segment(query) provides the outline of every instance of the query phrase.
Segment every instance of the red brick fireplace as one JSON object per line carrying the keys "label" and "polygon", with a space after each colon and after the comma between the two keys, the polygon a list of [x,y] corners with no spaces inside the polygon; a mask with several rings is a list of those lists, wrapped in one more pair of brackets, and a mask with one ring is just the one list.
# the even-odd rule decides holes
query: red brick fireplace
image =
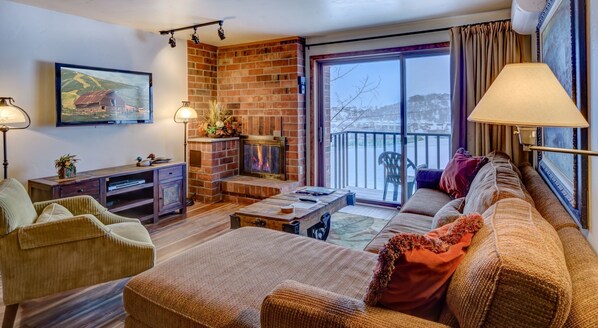
{"label": "red brick fireplace", "polygon": [[[198,110],[198,116],[202,118],[210,100],[216,99],[229,110],[242,125],[243,135],[266,136],[282,135],[286,140],[285,156],[283,164],[287,181],[271,180],[262,181],[252,177],[238,177],[240,166],[238,154],[239,141],[213,142],[201,142],[190,140],[190,150],[201,150],[201,167],[189,166],[189,193],[195,193],[198,201],[213,202],[228,198],[233,201],[239,201],[246,196],[255,196],[259,199],[276,191],[305,184],[305,147],[306,143],[305,128],[306,116],[305,95],[299,92],[298,77],[305,75],[304,54],[304,40],[297,37],[267,41],[249,44],[216,48],[209,45],[188,43],[188,91],[190,104]],[[198,122],[189,125],[189,138],[197,137]],[[236,144],[236,160],[229,155],[235,153],[234,146]],[[204,166],[209,162],[212,167]],[[241,202],[250,202],[247,198]]]}

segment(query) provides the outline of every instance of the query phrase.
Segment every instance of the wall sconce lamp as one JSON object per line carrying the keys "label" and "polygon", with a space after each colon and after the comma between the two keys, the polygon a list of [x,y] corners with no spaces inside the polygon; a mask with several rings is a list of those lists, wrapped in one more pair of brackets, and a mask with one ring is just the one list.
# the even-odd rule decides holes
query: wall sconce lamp
{"label": "wall sconce lamp", "polygon": [[7,156],[7,151],[6,134],[9,130],[18,129],[25,129],[29,127],[31,122],[29,115],[21,108],[14,104],[14,99],[10,97],[0,97],[0,130],[3,135],[3,152],[4,158],[3,162],[4,170],[4,179],[7,179],[7,169],[8,165]]}
{"label": "wall sconce lamp", "polygon": [[170,34],[171,36],[169,39],[168,43],[172,48],[176,47],[176,41],[174,37],[174,33],[180,31],[188,29],[194,29],[194,33],[191,35],[191,39],[195,44],[199,44],[200,42],[199,38],[197,34],[197,29],[200,27],[212,25],[217,24],[219,25],[217,32],[220,39],[223,40],[226,38],[225,33],[223,29],[223,20],[213,21],[209,22],[175,29],[159,31],[160,35],[166,35]]}
{"label": "wall sconce lamp", "polygon": [[589,124],[565,90],[547,65],[543,63],[523,63],[506,65],[469,116],[468,120],[474,122],[514,126],[518,129],[514,133],[519,135],[519,139],[524,151],[547,151],[592,156],[598,156],[598,152],[594,151],[537,146],[537,127],[588,128]]}

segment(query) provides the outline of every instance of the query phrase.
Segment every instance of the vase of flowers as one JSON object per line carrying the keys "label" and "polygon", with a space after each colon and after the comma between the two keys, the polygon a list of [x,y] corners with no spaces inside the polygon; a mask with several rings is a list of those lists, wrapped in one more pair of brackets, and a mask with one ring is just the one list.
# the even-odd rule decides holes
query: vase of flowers
{"label": "vase of flowers", "polygon": [[214,100],[212,100],[208,110],[203,120],[202,128],[203,130],[203,134],[209,137],[213,138],[234,137],[240,135],[240,128],[241,124],[236,121],[230,112],[224,109],[223,106]]}
{"label": "vase of flowers", "polygon": [[55,160],[55,167],[57,170],[58,178],[61,179],[72,178],[76,176],[76,165],[75,165],[78,160],[75,155],[67,154],[66,155],[62,155],[59,159]]}

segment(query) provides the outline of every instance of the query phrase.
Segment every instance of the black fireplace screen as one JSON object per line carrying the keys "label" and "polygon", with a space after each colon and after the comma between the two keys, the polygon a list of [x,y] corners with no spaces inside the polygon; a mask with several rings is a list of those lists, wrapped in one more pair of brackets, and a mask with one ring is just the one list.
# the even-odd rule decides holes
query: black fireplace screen
{"label": "black fireplace screen", "polygon": [[252,136],[242,137],[241,150],[241,174],[268,178],[285,179],[285,141],[283,137],[272,137]]}

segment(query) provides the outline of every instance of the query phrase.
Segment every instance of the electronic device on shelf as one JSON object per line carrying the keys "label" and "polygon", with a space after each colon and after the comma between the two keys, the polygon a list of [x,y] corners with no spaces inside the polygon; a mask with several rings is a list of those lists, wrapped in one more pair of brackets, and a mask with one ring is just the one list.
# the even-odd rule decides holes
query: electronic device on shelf
{"label": "electronic device on shelf", "polygon": [[133,186],[145,184],[143,183],[147,182],[143,179],[130,179],[128,180],[124,180],[112,182],[111,181],[108,185],[108,191],[112,191],[121,189]]}

